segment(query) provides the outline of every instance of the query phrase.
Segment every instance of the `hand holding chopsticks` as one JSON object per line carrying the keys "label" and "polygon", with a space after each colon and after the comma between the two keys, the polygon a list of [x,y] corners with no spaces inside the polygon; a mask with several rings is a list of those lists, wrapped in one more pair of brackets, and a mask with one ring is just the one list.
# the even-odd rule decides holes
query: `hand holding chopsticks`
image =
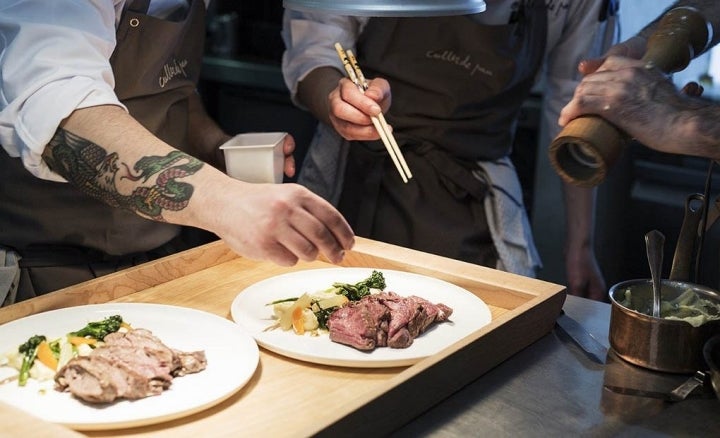
{"label": "hand holding chopsticks", "polygon": [[[371,120],[376,129],[400,175],[403,181],[407,183],[409,178],[413,177],[397,143],[382,113],[376,117],[372,115]],[[335,48],[343,64],[349,78],[363,94],[368,87],[368,83],[358,65],[353,53],[349,50],[345,52],[340,43],[336,43]]]}

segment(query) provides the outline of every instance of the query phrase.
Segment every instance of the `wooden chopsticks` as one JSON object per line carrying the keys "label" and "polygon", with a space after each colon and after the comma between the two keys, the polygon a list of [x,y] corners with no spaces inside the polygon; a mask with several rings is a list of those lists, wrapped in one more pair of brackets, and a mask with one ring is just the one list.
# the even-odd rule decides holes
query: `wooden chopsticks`
{"label": "wooden chopsticks", "polygon": [[[407,183],[412,176],[410,171],[398,145],[382,113],[375,117],[371,117],[372,122],[375,127],[403,181]],[[335,47],[339,57],[343,64],[347,74],[351,81],[357,86],[360,91],[364,93],[368,87],[368,83],[358,65],[355,57],[351,50],[345,52],[340,43],[336,43]]]}

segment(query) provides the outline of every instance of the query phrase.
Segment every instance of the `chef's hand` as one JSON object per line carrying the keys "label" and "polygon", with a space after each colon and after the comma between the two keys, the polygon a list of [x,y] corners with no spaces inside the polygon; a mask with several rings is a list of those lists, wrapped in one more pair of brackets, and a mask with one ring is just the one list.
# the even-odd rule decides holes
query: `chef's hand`
{"label": "chef's hand", "polygon": [[294,157],[294,153],[296,145],[293,136],[289,134],[285,136],[283,146],[283,151],[285,159],[284,162],[284,174],[288,177],[293,177],[296,172],[296,165]]}
{"label": "chef's hand", "polygon": [[209,228],[227,243],[234,251],[247,258],[268,260],[283,266],[292,266],[300,260],[309,261],[315,260],[319,254],[324,254],[332,263],[338,263],[344,258],[344,251],[351,249],[354,243],[354,233],[341,214],[329,203],[302,186],[295,184],[250,184],[229,178],[224,193],[220,195],[220,199],[214,203],[217,208],[212,212],[214,224]]}
{"label": "chef's hand", "polygon": [[566,256],[566,267],[568,290],[569,294],[599,301],[608,301],[608,292],[604,278],[591,248],[584,248],[568,249]]}
{"label": "chef's hand", "polygon": [[646,68],[642,61],[618,57],[611,57],[595,72],[585,77],[576,89],[573,98],[560,113],[559,124],[563,126],[576,117],[586,114],[594,114],[602,117],[630,135],[642,144],[662,152],[695,154],[689,150],[678,150],[690,146],[687,137],[691,125],[687,123],[693,112],[711,104],[682,94],[667,76],[655,68]]}
{"label": "chef's hand", "polygon": [[612,46],[608,50],[602,57],[583,60],[578,64],[578,71],[584,75],[587,75],[598,70],[608,57],[612,56],[616,56],[635,59],[640,59],[645,54],[647,46],[647,41],[644,37],[634,36],[625,41]]}
{"label": "chef's hand", "polygon": [[337,87],[329,93],[328,98],[329,119],[336,131],[347,140],[364,140],[368,141],[380,139],[379,135],[371,121],[371,116],[377,116],[388,109],[391,103],[391,96],[390,85],[385,79],[377,78],[370,81],[369,86],[365,93],[361,92],[355,84],[347,78],[343,78],[339,82]]}

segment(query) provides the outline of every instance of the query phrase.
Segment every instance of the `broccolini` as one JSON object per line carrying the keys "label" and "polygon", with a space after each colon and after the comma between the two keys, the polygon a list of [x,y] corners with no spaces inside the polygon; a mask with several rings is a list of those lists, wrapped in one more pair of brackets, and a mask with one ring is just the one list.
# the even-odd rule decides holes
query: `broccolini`
{"label": "broccolini", "polygon": [[375,289],[384,290],[386,286],[386,283],[382,272],[373,270],[370,276],[366,279],[357,283],[353,284],[337,282],[332,285],[338,289],[338,293],[346,296],[351,301],[358,301],[363,297],[371,293],[370,289]]}
{"label": "broccolini", "polygon": [[18,380],[19,386],[25,386],[29,377],[30,368],[31,368],[36,358],[38,345],[42,342],[46,341],[46,337],[41,335],[34,335],[18,347],[18,351],[23,355],[22,363]]}
{"label": "broccolini", "polygon": [[120,329],[123,320],[120,315],[112,315],[100,321],[90,322],[83,328],[75,332],[68,333],[69,335],[83,337],[89,336],[98,340],[103,340],[108,334],[116,332]]}

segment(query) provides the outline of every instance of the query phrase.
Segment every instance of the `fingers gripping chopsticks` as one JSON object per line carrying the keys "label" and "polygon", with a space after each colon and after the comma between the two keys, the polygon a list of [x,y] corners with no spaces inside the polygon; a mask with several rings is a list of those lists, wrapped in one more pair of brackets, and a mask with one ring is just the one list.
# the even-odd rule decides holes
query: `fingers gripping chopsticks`
{"label": "fingers gripping chopsticks", "polygon": [[[412,178],[412,174],[409,169],[400,149],[382,113],[375,117],[371,117],[372,122],[379,134],[389,154],[403,181],[407,183],[408,179]],[[345,51],[339,43],[335,43],[337,53],[343,64],[347,74],[350,79],[358,88],[362,93],[368,88],[368,83],[358,65],[354,55],[351,50]]]}

